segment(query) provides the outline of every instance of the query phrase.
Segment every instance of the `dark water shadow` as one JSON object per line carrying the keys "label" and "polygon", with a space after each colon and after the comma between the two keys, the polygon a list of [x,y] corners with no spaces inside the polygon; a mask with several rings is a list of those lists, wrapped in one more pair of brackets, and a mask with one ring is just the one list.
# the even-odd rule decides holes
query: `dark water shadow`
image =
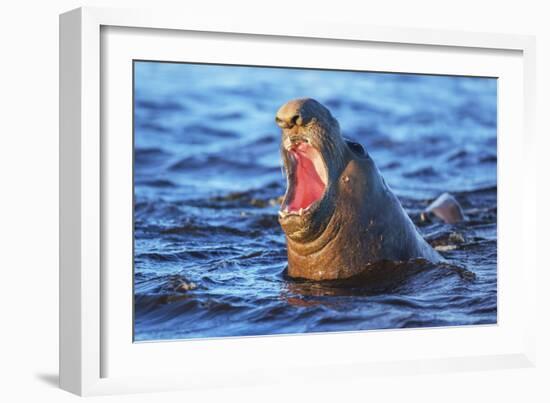
{"label": "dark water shadow", "polygon": [[[285,289],[283,293],[290,303],[296,302],[294,297],[298,295],[305,297],[343,296],[370,296],[398,294],[407,291],[408,286],[415,287],[414,278],[423,275],[428,276],[433,280],[443,277],[456,276],[467,282],[475,281],[475,274],[464,267],[448,263],[432,263],[423,259],[412,259],[408,261],[383,261],[367,265],[364,271],[347,279],[338,280],[313,281],[302,279],[294,279],[288,276],[286,267],[281,275],[285,281]],[[285,294],[290,294],[290,298]]]}
{"label": "dark water shadow", "polygon": [[57,388],[59,387],[59,376],[58,374],[50,373],[37,373],[39,374],[35,374],[35,377],[44,383],[50,386]]}

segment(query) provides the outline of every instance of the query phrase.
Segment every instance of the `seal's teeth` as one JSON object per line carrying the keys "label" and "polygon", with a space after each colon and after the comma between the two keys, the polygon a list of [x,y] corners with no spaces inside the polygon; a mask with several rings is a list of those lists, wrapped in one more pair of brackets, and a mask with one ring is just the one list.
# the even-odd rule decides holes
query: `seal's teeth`
{"label": "seal's teeth", "polygon": [[299,215],[303,215],[304,209],[302,208],[300,208],[298,212]]}
{"label": "seal's teeth", "polygon": [[289,209],[287,205],[284,210],[284,213],[289,213]]}
{"label": "seal's teeth", "polygon": [[283,211],[279,211],[278,213],[279,217],[284,218],[285,214],[284,215]]}

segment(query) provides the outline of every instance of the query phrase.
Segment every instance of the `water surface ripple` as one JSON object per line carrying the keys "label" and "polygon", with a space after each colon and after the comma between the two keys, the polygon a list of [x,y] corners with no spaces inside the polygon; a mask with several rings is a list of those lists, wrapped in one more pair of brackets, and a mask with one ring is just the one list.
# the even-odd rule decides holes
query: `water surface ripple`
{"label": "water surface ripple", "polygon": [[[496,163],[496,83],[495,79],[347,72],[188,65],[182,64],[135,62],[135,259],[135,341],[312,332],[485,324],[495,323],[497,310],[496,244],[497,186]],[[295,281],[285,277],[286,255],[284,237],[277,221],[278,199],[286,190],[279,157],[279,133],[273,119],[276,109],[288,99],[310,96],[325,104],[340,121],[344,135],[363,144],[426,238],[448,259],[450,265],[411,264],[403,278],[388,285],[370,288],[338,284]],[[425,224],[418,222],[419,212],[440,193],[452,192],[463,205],[469,221],[450,226],[436,221]]]}

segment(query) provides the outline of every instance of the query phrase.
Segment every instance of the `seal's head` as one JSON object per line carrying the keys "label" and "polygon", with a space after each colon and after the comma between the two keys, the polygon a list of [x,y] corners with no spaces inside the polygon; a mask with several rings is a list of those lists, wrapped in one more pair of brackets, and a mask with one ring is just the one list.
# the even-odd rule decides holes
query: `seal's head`
{"label": "seal's head", "polygon": [[293,100],[283,105],[278,111],[275,119],[277,124],[282,130],[281,152],[284,166],[287,176],[287,190],[279,214],[280,223],[288,238],[298,242],[305,242],[315,238],[326,228],[334,208],[334,188],[332,184],[337,181],[347,162],[347,154],[349,150],[341,135],[338,122],[324,106],[310,98]]}

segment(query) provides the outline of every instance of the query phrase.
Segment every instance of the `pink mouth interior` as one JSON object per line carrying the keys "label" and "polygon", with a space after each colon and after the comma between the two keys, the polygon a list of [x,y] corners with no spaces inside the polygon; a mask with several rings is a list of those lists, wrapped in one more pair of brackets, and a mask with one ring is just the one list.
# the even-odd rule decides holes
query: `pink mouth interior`
{"label": "pink mouth interior", "polygon": [[323,196],[326,186],[326,171],[321,157],[318,151],[307,143],[302,143],[290,150],[290,152],[295,161],[293,198],[288,204],[289,211],[297,211],[301,208],[305,209],[318,200]]}

